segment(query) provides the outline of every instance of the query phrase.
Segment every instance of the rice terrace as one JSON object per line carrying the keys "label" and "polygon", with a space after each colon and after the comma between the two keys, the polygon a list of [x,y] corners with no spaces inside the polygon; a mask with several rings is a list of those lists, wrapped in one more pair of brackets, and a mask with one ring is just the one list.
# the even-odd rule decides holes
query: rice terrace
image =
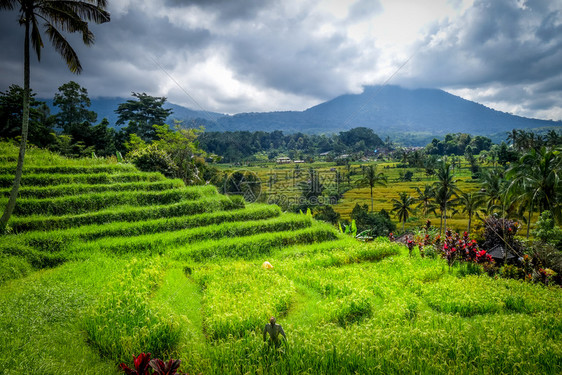
{"label": "rice terrace", "polygon": [[562,375],[562,104],[560,100],[562,21],[559,1],[501,0],[276,0],[258,1],[0,0],[0,374],[62,375],[339,374]]}
{"label": "rice terrace", "polygon": [[[3,352],[0,367],[7,373],[119,373],[116,365],[142,353],[152,353],[153,358],[181,358],[183,372],[196,373],[555,373],[561,372],[562,296],[561,288],[487,276],[462,265],[449,267],[445,259],[410,255],[407,247],[384,238],[362,243],[305,214],[283,213],[276,205],[246,204],[240,198],[221,195],[211,186],[186,187],[181,180],[165,178],[162,174],[141,172],[131,165],[103,159],[67,159],[43,150],[30,149],[20,200],[10,225],[16,234],[2,236],[1,345]],[[280,349],[264,344],[261,333],[270,316],[276,316],[288,336]],[[7,194],[17,149],[2,143],[2,194]],[[270,270],[262,267],[265,260],[273,266]]]}

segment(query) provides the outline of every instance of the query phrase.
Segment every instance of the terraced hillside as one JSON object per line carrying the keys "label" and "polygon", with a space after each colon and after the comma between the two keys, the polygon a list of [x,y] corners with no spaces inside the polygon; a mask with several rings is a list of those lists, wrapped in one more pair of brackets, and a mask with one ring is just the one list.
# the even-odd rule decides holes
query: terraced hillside
{"label": "terraced hillside", "polygon": [[[442,260],[412,257],[399,245],[380,239],[372,243],[360,243],[305,215],[285,214],[276,206],[246,204],[238,198],[219,195],[213,186],[185,187],[181,181],[165,179],[161,174],[139,172],[131,165],[96,159],[68,160],[41,150],[30,150],[16,211],[10,223],[11,233],[0,237],[0,374],[119,374],[118,362],[132,363],[132,356],[145,351],[164,359],[181,357],[183,370],[192,373],[556,373],[562,372],[562,291],[509,280],[496,280],[464,268],[450,270]],[[6,203],[16,148],[0,143],[0,207]],[[263,343],[262,328],[272,314],[283,326],[289,340],[278,349]],[[271,262],[273,269],[262,268],[263,261]]]}

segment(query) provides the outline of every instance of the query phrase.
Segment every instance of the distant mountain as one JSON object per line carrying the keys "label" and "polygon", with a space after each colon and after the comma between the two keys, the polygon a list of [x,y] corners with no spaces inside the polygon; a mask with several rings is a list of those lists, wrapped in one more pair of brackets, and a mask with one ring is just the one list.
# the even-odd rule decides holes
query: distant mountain
{"label": "distant mountain", "polygon": [[[262,113],[243,113],[231,115],[192,110],[169,102],[164,106],[173,109],[173,114],[168,120],[170,124],[176,119],[188,124],[195,120],[196,125],[203,125],[209,131],[234,131],[238,130],[257,131],[268,131],[281,130],[287,133],[297,132],[312,133],[336,133],[360,126],[371,128],[381,137],[390,136],[405,143],[426,145],[431,138],[459,132],[505,139],[505,133],[513,129],[558,128],[562,127],[562,122],[533,119],[513,115],[495,110],[437,89],[407,89],[396,86],[366,86],[361,94],[353,94],[343,95],[303,111],[266,112]],[[98,114],[98,120],[106,117],[113,126],[117,118],[114,110],[128,98],[100,98],[92,100],[91,109]],[[47,102],[52,106],[52,100]]]}
{"label": "distant mountain", "polygon": [[477,103],[469,101],[437,89],[406,89],[396,86],[369,86],[364,88],[363,93],[354,95],[343,95],[300,112],[245,113],[223,117],[218,120],[219,127],[234,130],[264,130],[269,131],[281,129],[290,132],[302,131],[300,132],[324,133],[337,132],[360,126],[371,128],[379,135],[402,133],[426,133],[437,136],[452,133],[462,132],[478,135],[487,135],[504,132],[517,128],[562,127],[562,122],[559,122],[525,118],[494,110]]}
{"label": "distant mountain", "polygon": [[[225,116],[224,114],[211,112],[197,111],[178,105],[172,103],[166,102],[163,108],[172,108],[172,114],[167,120],[169,124],[173,124],[174,120],[179,120],[188,123],[192,120],[198,119],[202,119],[201,121],[197,121],[197,123],[201,122],[203,124],[212,123]],[[115,127],[118,116],[115,112],[119,105],[131,99],[118,97],[111,98],[105,97],[91,99],[90,109],[98,114],[98,122],[105,118],[107,118],[111,126]],[[52,114],[56,114],[58,111],[58,107],[53,106],[53,99],[38,99],[47,102]]]}

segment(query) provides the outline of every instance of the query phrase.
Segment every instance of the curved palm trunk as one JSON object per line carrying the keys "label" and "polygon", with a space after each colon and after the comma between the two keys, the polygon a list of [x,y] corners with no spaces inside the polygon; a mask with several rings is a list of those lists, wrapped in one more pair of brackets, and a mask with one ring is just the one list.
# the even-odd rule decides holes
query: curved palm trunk
{"label": "curved palm trunk", "polygon": [[531,204],[529,211],[527,225],[527,229],[526,238],[529,239],[530,230],[531,222],[531,218],[533,210],[533,205]]}
{"label": "curved palm trunk", "polygon": [[467,229],[467,233],[470,234],[471,223],[472,213],[473,212],[469,212],[468,225]]}
{"label": "curved palm trunk", "polygon": [[371,212],[372,214],[374,209],[373,206],[374,206],[373,203],[373,186],[370,187],[371,203]]}
{"label": "curved palm trunk", "polygon": [[445,203],[443,214],[444,219],[443,223],[443,227],[445,234],[447,230],[446,221],[447,223],[447,212],[446,205]]}
{"label": "curved palm trunk", "polygon": [[0,233],[5,229],[15,207],[22,176],[25,153],[28,134],[29,118],[30,85],[30,61],[29,38],[29,15],[26,15],[25,28],[24,55],[24,87],[23,108],[22,133],[19,153],[14,182],[7,205],[1,218],[0,219]]}

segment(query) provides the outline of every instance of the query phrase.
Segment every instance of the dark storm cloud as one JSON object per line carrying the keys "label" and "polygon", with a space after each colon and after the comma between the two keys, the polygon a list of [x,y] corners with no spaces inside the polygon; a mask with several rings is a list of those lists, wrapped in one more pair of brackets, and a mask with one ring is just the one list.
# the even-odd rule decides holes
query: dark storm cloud
{"label": "dark storm cloud", "polygon": [[[294,94],[326,99],[349,91],[352,84],[349,75],[360,61],[368,60],[372,70],[377,62],[371,49],[362,47],[348,38],[342,21],[335,21],[325,15],[317,14],[305,7],[298,15],[283,14],[281,10],[263,17],[258,24],[248,25],[248,28],[240,28],[237,33],[225,36],[223,40],[229,51],[229,63],[235,70],[239,78],[261,86],[274,87],[278,90]],[[330,30],[321,31],[321,27],[326,27]]]}
{"label": "dark storm cloud", "polygon": [[413,60],[408,79],[413,85],[482,89],[502,86],[492,97],[485,97],[489,100],[519,105],[516,98],[509,94],[517,91],[520,86],[527,95],[543,95],[543,97],[527,98],[528,102],[538,107],[540,103],[553,103],[546,96],[555,94],[548,89],[550,80],[559,80],[562,75],[562,14],[558,9],[562,3],[558,1],[552,2],[530,1],[523,3],[510,0],[477,0],[473,7],[469,8],[463,16],[453,22],[448,20],[434,25],[421,45],[420,50]]}
{"label": "dark storm cloud", "polygon": [[165,5],[175,8],[182,8],[197,7],[211,14],[217,15],[219,20],[229,22],[237,20],[245,20],[254,18],[263,10],[268,9],[275,0],[239,0],[241,1],[226,0],[165,0]]}
{"label": "dark storm cloud", "polygon": [[[156,61],[166,69],[173,69],[179,61],[185,61],[210,45],[210,31],[200,28],[191,29],[177,27],[165,16],[157,16],[139,10],[133,7],[123,16],[101,25],[91,24],[90,27],[95,35],[95,44],[89,47],[84,45],[75,33],[66,36],[76,51],[84,69],[82,75],[74,75],[68,71],[65,63],[55,51],[47,38],[43,35],[45,47],[42,51],[41,63],[37,63],[35,56],[32,56],[32,88],[42,97],[52,97],[60,85],[73,79],[88,88],[90,96],[127,96],[133,91],[153,92],[162,76]],[[10,76],[2,74],[0,87],[4,88],[13,82],[22,85],[23,77],[23,49],[23,28],[17,24],[17,12],[0,12],[1,36],[0,40],[4,52],[2,58],[2,70],[9,69]],[[22,34],[19,39],[15,34]]]}

